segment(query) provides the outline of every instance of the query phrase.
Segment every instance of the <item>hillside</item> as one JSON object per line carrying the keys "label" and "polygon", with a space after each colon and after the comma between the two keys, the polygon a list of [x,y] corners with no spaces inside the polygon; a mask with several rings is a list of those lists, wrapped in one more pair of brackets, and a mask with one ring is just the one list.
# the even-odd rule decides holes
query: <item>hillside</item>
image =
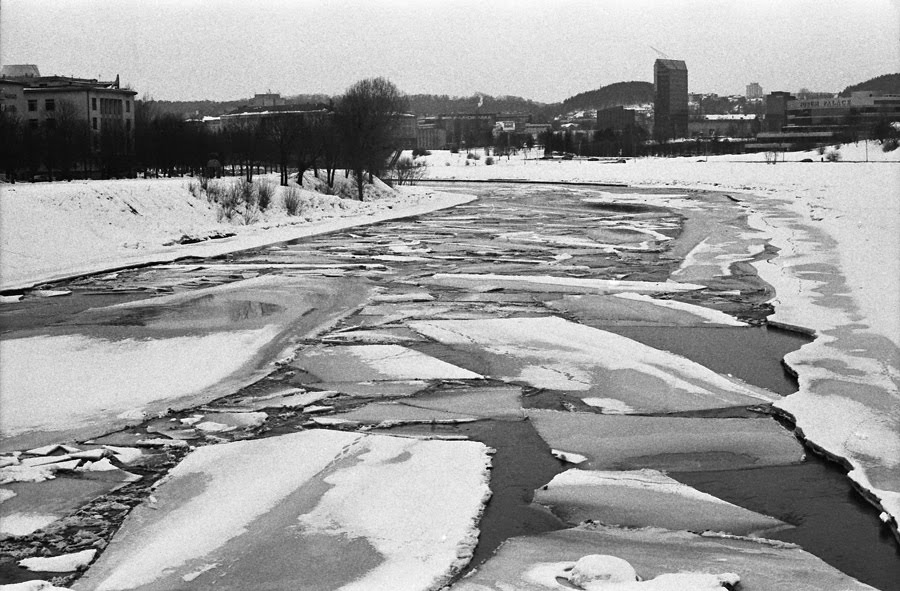
{"label": "hillside", "polygon": [[900,94],[900,73],[894,73],[880,76],[871,79],[855,85],[849,86],[839,94],[844,97],[850,96],[851,92],[856,91],[879,91],[891,94]]}
{"label": "hillside", "polygon": [[447,95],[417,94],[408,96],[410,112],[419,116],[449,113],[473,113],[477,112],[490,113],[529,113],[539,117],[555,113],[555,109],[558,105],[550,105],[515,96],[492,96],[480,93],[467,97],[452,97]]}
{"label": "hillside", "polygon": [[563,101],[561,111],[568,112],[590,109],[601,109],[616,106],[621,106],[653,102],[654,95],[653,84],[649,82],[635,81],[614,83],[598,89],[577,94]]}

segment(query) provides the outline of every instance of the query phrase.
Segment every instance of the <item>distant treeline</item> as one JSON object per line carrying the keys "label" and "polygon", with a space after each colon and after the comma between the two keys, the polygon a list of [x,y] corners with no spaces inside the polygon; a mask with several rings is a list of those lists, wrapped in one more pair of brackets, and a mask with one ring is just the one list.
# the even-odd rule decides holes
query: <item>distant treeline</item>
{"label": "distant treeline", "polygon": [[844,97],[850,96],[851,92],[856,91],[878,91],[890,94],[900,94],[900,73],[895,73],[879,76],[855,85],[849,86],[839,94]]}

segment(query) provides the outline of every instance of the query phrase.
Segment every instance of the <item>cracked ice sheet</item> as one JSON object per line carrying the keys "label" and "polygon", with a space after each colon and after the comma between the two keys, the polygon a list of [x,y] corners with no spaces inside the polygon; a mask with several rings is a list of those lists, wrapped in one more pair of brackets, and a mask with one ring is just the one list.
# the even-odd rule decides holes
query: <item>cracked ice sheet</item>
{"label": "cracked ice sheet", "polygon": [[635,412],[672,412],[757,404],[778,399],[774,394],[725,377],[683,357],[649,347],[620,335],[578,324],[556,317],[489,319],[474,321],[425,321],[409,323],[411,328],[442,343],[478,353],[488,363],[493,378],[527,383],[535,387],[570,392],[585,398],[605,398],[619,400]]}
{"label": "cracked ice sheet", "polygon": [[592,414],[527,409],[526,414],[542,438],[552,449],[580,454],[588,458],[579,468],[598,470],[619,470],[649,468],[667,471],[726,470],[771,465],[785,465],[799,462],[803,455],[803,448],[793,435],[772,419],[708,419]]}
{"label": "cracked ice sheet", "polygon": [[22,436],[32,443],[44,443],[73,434],[102,433],[127,422],[122,416],[130,411],[139,410],[149,412],[161,411],[178,399],[199,394],[250,362],[281,330],[276,325],[259,329],[160,339],[128,339],[113,341],[80,335],[38,336],[0,341],[0,355],[4,367],[0,377],[0,427],[6,448]]}
{"label": "cracked ice sheet", "polygon": [[731,277],[731,265],[740,262],[749,262],[765,250],[765,243],[760,238],[761,234],[744,234],[741,240],[724,240],[711,245],[709,237],[705,238],[687,254],[679,268],[672,273],[672,277],[687,281],[706,281],[719,277]]}
{"label": "cracked ice sheet", "polygon": [[139,506],[131,513],[104,553],[74,588],[101,591],[128,589],[250,589],[291,590],[300,588],[425,590],[438,587],[467,562],[477,541],[477,521],[488,497],[489,448],[476,442],[422,440],[324,430],[313,430],[289,435],[203,447],[188,455],[155,492],[156,504]]}
{"label": "cracked ice sheet", "polygon": [[14,492],[15,496],[9,498],[0,503],[0,533],[16,535],[26,535],[43,528],[56,520],[74,512],[93,499],[109,492],[121,486],[121,482],[58,476],[49,480],[38,482],[14,482],[2,485],[4,489]]}
{"label": "cracked ice sheet", "polygon": [[420,283],[462,288],[477,288],[485,285],[522,290],[542,292],[589,293],[618,293],[623,292],[646,293],[664,293],[690,291],[704,289],[704,285],[674,282],[650,282],[619,280],[592,279],[568,277],[557,277],[545,275],[517,275],[471,274],[462,273],[454,274],[438,273],[432,276],[420,279]]}
{"label": "cracked ice sheet", "polygon": [[300,351],[292,365],[318,377],[325,381],[355,382],[448,379],[482,379],[480,375],[432,357],[398,345],[361,345],[353,346],[314,347]]}
{"label": "cracked ice sheet", "polygon": [[[570,591],[573,586],[557,582],[556,576],[566,577],[568,569],[581,557],[594,554],[612,555],[628,561],[643,579],[648,580],[668,573],[691,572],[723,573],[730,572],[740,575],[740,591],[877,591],[871,587],[857,581],[796,546],[749,538],[732,538],[701,536],[692,533],[650,528],[636,530],[599,526],[583,526],[576,528],[552,532],[543,535],[512,538],[505,542],[493,556],[473,573],[452,586],[451,591]],[[662,587],[672,591],[681,591],[685,587]],[[634,586],[635,591],[644,587]]]}
{"label": "cracked ice sheet", "polygon": [[551,508],[556,515],[574,525],[590,519],[605,524],[637,528],[650,526],[676,530],[729,532],[738,535],[748,535],[778,528],[782,529],[789,526],[780,520],[742,508],[683,484],[655,470],[646,469],[634,471],[590,471],[571,469],[555,476],[551,482],[535,491],[534,502]]}

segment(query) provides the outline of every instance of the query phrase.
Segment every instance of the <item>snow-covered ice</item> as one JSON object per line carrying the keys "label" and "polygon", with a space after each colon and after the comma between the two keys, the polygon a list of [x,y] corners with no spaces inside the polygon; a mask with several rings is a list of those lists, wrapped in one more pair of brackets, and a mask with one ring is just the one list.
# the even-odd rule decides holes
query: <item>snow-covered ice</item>
{"label": "snow-covered ice", "polygon": [[550,507],[555,514],[574,524],[589,520],[611,525],[630,527],[656,526],[674,530],[705,531],[719,531],[743,535],[787,526],[780,520],[739,507],[680,483],[656,470],[608,471],[592,471],[571,469],[556,475],[551,482],[535,491],[534,502]]}
{"label": "snow-covered ice", "polygon": [[468,561],[477,540],[477,521],[488,496],[489,449],[480,443],[461,441],[432,441],[314,429],[289,435],[203,447],[189,454],[154,492],[155,504],[138,506],[130,515],[107,549],[74,589],[92,590],[233,588],[434,589]]}
{"label": "snow-covered ice", "polygon": [[94,558],[97,552],[97,549],[87,549],[79,552],[49,557],[34,557],[21,560],[17,563],[28,570],[42,572],[68,572],[75,571],[89,564]]}
{"label": "snow-covered ice", "polygon": [[[874,591],[872,587],[861,583],[835,569],[814,556],[793,545],[750,538],[704,536],[655,528],[632,529],[587,525],[571,529],[509,539],[489,560],[451,587],[451,591],[570,591],[574,588],[570,580],[572,570],[579,560],[587,556],[605,554],[628,563],[642,580],[633,586],[600,586],[583,588],[608,591],[695,591],[719,588],[725,582],[732,584],[739,578],[741,591]],[[627,570],[619,563],[618,573],[625,574]]]}
{"label": "snow-covered ice", "polygon": [[480,375],[402,346],[390,344],[386,345],[374,345],[322,346],[301,350],[292,364],[327,381],[353,382],[444,379],[481,379]]}
{"label": "snow-covered ice", "polygon": [[486,285],[500,288],[507,287],[531,291],[544,291],[568,293],[619,293],[623,292],[646,293],[664,293],[690,291],[705,288],[701,285],[671,281],[663,282],[650,282],[619,280],[593,279],[570,277],[557,277],[545,275],[498,275],[494,274],[438,273],[430,277],[421,279],[423,283],[463,288],[475,288]]}
{"label": "snow-covered ice", "polygon": [[535,387],[572,392],[586,398],[608,398],[617,400],[635,412],[670,412],[755,404],[777,400],[777,395],[723,376],[685,358],[647,346],[622,336],[555,317],[424,321],[409,323],[413,329],[444,344],[475,350],[492,368],[492,377],[509,381],[525,382]]}
{"label": "snow-covered ice", "polygon": [[551,448],[586,456],[589,460],[578,467],[590,470],[616,470],[650,468],[666,471],[721,470],[746,468],[756,466],[793,464],[799,462],[803,455],[803,448],[791,434],[772,419],[710,419],[608,415],[527,409],[526,413],[538,432]]}

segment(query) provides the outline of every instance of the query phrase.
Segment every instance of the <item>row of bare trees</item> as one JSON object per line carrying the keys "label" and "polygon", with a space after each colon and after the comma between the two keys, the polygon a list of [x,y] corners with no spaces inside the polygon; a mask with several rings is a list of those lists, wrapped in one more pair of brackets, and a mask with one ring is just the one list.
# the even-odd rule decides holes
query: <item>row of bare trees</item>
{"label": "row of bare trees", "polygon": [[216,160],[226,169],[239,172],[251,181],[255,170],[280,170],[282,185],[287,185],[290,173],[296,172],[299,180],[307,170],[325,170],[327,183],[333,187],[336,170],[345,169],[354,180],[361,200],[366,182],[381,174],[398,145],[396,132],[400,115],[407,110],[406,99],[393,83],[381,77],[358,81],[331,104],[304,111],[279,111],[226,118],[228,122],[220,131],[214,132],[200,122],[188,121],[174,114],[157,111],[152,100],[136,101],[133,139],[113,122],[106,121],[100,134],[91,131],[86,120],[80,119],[74,107],[61,102],[54,117],[35,127],[6,114],[0,120],[0,165],[10,179],[19,173],[32,178],[40,171],[48,174],[50,180],[91,172],[105,176],[122,176],[140,171],[153,175],[203,174],[211,160]]}

